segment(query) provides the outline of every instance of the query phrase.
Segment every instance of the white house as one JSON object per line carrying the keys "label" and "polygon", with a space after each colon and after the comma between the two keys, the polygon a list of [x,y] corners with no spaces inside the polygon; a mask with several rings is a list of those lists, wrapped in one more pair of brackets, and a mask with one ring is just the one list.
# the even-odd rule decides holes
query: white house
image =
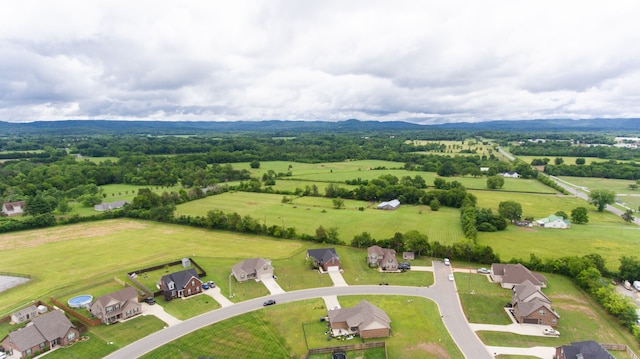
{"label": "white house", "polygon": [[499,175],[509,178],[518,178],[520,177],[519,173],[515,172],[506,172]]}
{"label": "white house", "polygon": [[19,215],[23,214],[24,209],[26,205],[24,201],[19,201],[17,202],[7,202],[2,205],[2,207],[1,211],[3,215],[8,216],[12,216]]}
{"label": "white house", "polygon": [[377,209],[388,210],[394,210],[398,208],[400,204],[400,201],[396,199],[394,199],[394,200],[382,202],[377,206]]}
{"label": "white house", "polygon": [[536,223],[539,226],[545,228],[554,228],[565,229],[570,228],[570,220],[565,220],[562,216],[551,215],[551,216],[537,220]]}

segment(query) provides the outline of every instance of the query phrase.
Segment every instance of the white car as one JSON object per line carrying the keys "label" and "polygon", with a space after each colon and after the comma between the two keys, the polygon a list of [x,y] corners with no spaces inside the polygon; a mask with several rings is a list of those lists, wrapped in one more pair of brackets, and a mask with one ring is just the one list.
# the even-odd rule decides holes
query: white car
{"label": "white car", "polygon": [[448,279],[451,281],[454,281],[454,277],[453,273],[452,273],[448,275]]}
{"label": "white car", "polygon": [[560,332],[554,329],[546,328],[543,330],[543,334],[545,335],[554,336],[560,336]]}
{"label": "white car", "polygon": [[451,265],[450,264],[450,260],[448,258],[444,258],[444,264],[447,266]]}

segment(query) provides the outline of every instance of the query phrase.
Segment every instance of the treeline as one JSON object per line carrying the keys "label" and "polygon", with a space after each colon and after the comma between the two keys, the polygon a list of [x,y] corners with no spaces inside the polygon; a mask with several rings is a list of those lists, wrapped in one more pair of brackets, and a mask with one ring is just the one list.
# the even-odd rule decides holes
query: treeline
{"label": "treeline", "polygon": [[548,141],[544,142],[524,142],[519,145],[510,147],[510,152],[515,155],[536,156],[559,156],[582,157],[595,157],[603,159],[628,160],[637,159],[639,156],[637,150],[628,148],[608,146],[593,146],[575,145],[573,141]]}
{"label": "treeline", "polygon": [[617,179],[636,180],[640,179],[640,163],[630,162],[619,162],[611,160],[610,161],[600,162],[593,162],[587,165],[572,165],[563,164],[555,165],[547,164],[545,167],[545,173],[556,176],[592,177],[603,178],[612,178]]}

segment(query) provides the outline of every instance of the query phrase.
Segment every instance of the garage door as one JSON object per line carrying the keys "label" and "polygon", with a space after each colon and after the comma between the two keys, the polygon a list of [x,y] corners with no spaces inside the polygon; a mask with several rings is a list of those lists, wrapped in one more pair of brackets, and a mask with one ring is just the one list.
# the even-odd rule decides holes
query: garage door
{"label": "garage door", "polygon": [[330,272],[339,272],[339,266],[329,266],[328,268],[327,266],[327,271]]}
{"label": "garage door", "polygon": [[523,318],[523,323],[530,324],[539,324],[538,321],[538,319],[534,318]]}

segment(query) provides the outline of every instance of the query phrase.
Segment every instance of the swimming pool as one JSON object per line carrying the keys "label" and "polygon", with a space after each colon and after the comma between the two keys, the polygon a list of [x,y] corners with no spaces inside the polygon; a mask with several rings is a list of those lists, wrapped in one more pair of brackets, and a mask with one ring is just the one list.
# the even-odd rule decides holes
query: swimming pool
{"label": "swimming pool", "polygon": [[68,305],[72,308],[80,308],[87,307],[91,304],[93,297],[93,296],[85,294],[86,295],[80,295],[72,298],[68,300]]}

